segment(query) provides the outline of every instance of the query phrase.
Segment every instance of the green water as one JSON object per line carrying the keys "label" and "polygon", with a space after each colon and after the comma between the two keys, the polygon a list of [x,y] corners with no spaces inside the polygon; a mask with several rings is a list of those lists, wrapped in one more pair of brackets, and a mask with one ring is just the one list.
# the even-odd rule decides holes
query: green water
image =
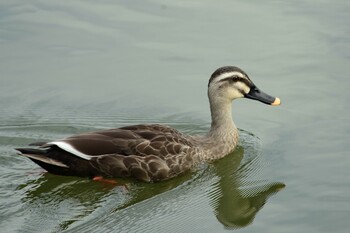
{"label": "green water", "polygon": [[[0,232],[270,232],[348,232],[350,212],[350,175],[349,142],[350,126],[348,122],[350,93],[348,73],[350,61],[350,4],[347,0],[267,1],[57,1],[3,1],[0,9]],[[169,125],[189,134],[204,134],[210,126],[209,106],[206,95],[207,82],[212,72],[222,65],[235,65],[244,69],[259,88],[282,99],[282,106],[273,107],[245,99],[236,100],[233,104],[234,123],[240,128],[241,143],[234,153],[212,164],[204,164],[195,171],[168,181],[154,184],[130,183],[117,187],[79,178],[54,176],[45,172],[26,158],[17,156],[13,148],[26,145],[31,142],[59,139],[77,133],[141,123],[160,123]]]}

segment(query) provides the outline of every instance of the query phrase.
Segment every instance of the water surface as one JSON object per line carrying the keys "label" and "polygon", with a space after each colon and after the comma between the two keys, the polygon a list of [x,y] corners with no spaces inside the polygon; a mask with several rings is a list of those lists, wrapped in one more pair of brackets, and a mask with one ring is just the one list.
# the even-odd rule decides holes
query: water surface
{"label": "water surface", "polygon": [[[0,227],[6,232],[165,232],[347,232],[350,225],[348,219],[350,215],[349,146],[348,101],[350,97],[348,71],[350,57],[349,2],[344,0],[270,1],[175,1],[74,1],[48,2],[47,0],[2,2],[0,14]],[[210,119],[206,91],[209,76],[217,68],[224,65],[236,65],[245,70],[260,89],[282,99],[281,107],[272,107],[249,100],[237,100],[233,105],[233,114],[241,136],[239,148],[232,154],[213,164],[204,164],[195,171],[168,181],[154,184],[130,183],[116,187],[80,178],[55,176],[46,173],[26,158],[17,156],[13,148],[23,146],[34,141],[52,140],[83,132],[141,123],[160,123],[169,125],[190,134],[206,133],[210,125]]]}

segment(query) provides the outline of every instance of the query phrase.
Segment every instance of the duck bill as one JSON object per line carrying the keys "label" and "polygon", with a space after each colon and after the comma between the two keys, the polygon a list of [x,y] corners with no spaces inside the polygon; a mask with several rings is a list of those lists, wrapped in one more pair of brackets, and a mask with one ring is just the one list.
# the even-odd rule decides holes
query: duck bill
{"label": "duck bill", "polygon": [[279,98],[271,96],[263,92],[259,89],[256,87],[252,87],[249,92],[250,93],[245,94],[245,98],[247,98],[260,101],[260,102],[274,106],[280,105],[281,102]]}

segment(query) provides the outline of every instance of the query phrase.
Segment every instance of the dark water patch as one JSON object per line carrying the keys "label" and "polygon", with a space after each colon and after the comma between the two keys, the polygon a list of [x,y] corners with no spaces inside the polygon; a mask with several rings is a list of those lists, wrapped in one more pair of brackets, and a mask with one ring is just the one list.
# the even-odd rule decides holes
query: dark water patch
{"label": "dark water patch", "polygon": [[[56,176],[45,173],[35,180],[31,180],[17,187],[16,192],[24,193],[21,199],[21,205],[24,211],[20,214],[24,216],[32,215],[30,219],[26,219],[19,227],[20,231],[27,229],[31,231],[40,231],[40,222],[45,219],[49,229],[56,231],[60,231],[65,229],[75,222],[79,221],[85,217],[93,213],[99,206],[103,204],[105,200],[108,196],[113,194],[124,193],[125,191],[122,186],[119,188],[114,188],[97,182],[93,182],[89,180],[76,178]],[[123,201],[123,195],[119,195],[119,202]]]}

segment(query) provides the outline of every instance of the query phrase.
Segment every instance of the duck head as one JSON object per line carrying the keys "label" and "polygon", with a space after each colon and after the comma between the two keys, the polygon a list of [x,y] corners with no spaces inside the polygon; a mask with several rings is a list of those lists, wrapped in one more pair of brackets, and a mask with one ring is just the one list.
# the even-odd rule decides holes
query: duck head
{"label": "duck head", "polygon": [[211,76],[208,85],[208,95],[211,100],[215,99],[220,101],[232,101],[238,98],[246,98],[250,99],[257,100],[263,103],[275,106],[280,104],[281,102],[279,98],[271,96],[267,94],[262,91],[251,81],[249,77],[244,71],[237,67],[233,66],[226,66],[217,69]]}

